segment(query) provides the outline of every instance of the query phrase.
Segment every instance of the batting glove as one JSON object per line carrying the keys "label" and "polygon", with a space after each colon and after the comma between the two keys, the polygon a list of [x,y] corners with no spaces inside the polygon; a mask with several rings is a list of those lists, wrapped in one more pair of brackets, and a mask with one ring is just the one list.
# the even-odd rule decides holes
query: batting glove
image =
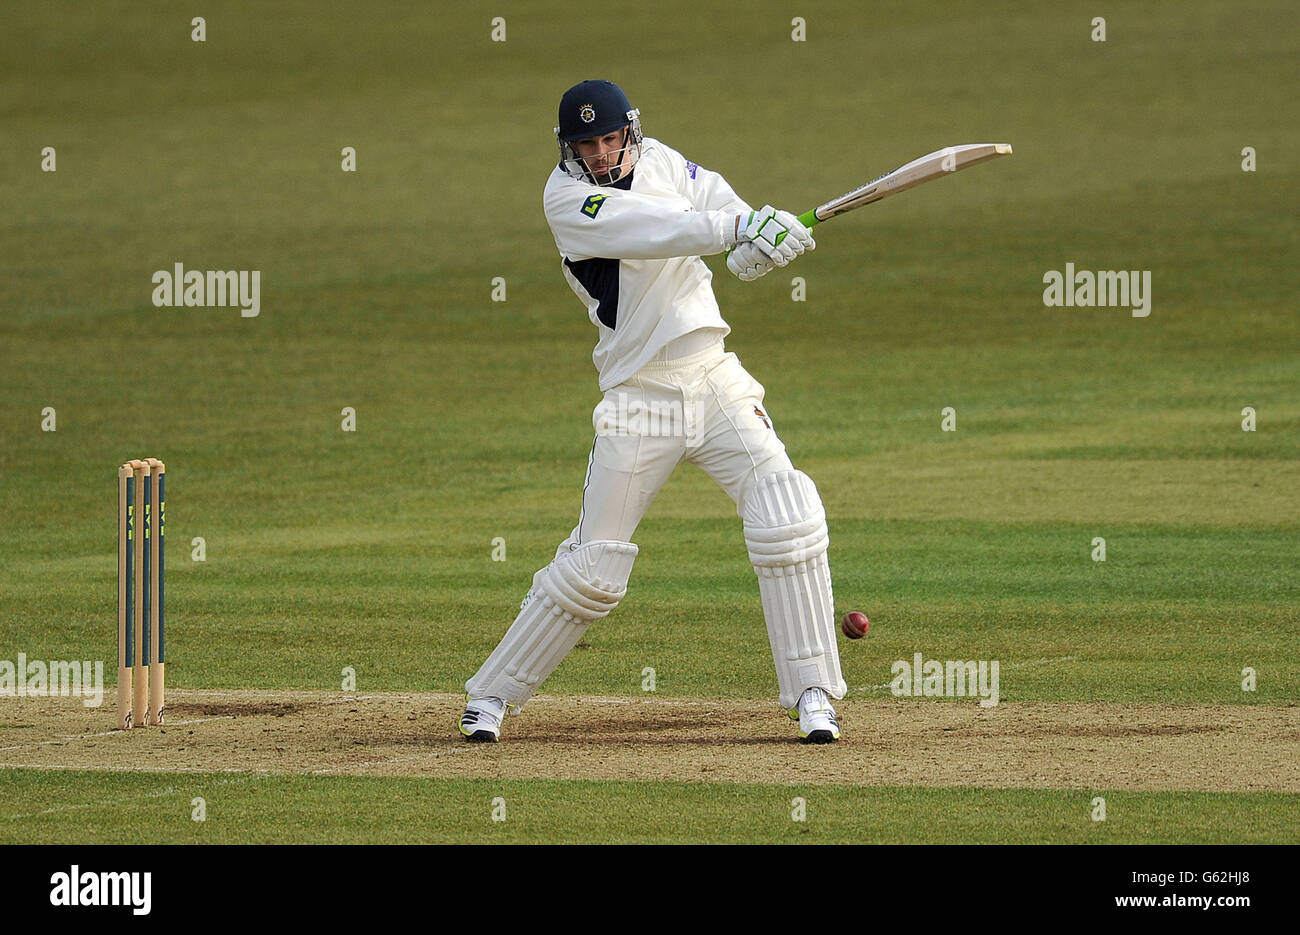
{"label": "batting glove", "polygon": [[[812,239],[808,231],[789,212],[778,212],[768,204],[757,211],[752,211],[737,217],[737,241],[742,242],[753,242],[777,267],[783,267],[806,250]],[[802,233],[792,235],[792,226]]]}
{"label": "batting glove", "polygon": [[756,244],[748,241],[740,244],[728,254],[726,264],[728,269],[741,280],[746,282],[755,280],[766,274],[773,268],[773,264]]}
{"label": "batting glove", "polygon": [[790,236],[796,238],[803,246],[799,253],[815,249],[815,241],[809,229],[802,224],[796,216],[787,211],[777,210],[774,215],[774,219],[786,227]]}

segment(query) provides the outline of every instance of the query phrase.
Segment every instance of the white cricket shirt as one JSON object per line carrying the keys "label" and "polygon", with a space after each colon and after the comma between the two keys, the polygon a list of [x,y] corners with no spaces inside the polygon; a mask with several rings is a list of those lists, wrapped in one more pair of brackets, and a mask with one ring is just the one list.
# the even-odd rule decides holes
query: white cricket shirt
{"label": "white cricket shirt", "polygon": [[698,166],[658,140],[646,137],[628,190],[573,179],[557,164],[544,188],[544,212],[561,256],[564,277],[588,309],[590,319],[600,332],[593,355],[602,392],[627,380],[670,342],[697,329],[716,329],[720,338],[730,332],[711,289],[712,274],[699,256],[719,253],[733,244],[735,215],[751,210],[719,174]]}

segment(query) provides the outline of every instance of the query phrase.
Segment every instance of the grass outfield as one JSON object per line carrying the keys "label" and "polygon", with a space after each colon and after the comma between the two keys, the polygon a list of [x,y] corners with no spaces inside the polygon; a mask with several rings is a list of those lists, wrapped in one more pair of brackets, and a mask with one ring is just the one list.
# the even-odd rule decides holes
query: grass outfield
{"label": "grass outfield", "polygon": [[[698,3],[614,4],[596,19],[505,1],[491,11],[392,2],[361,20],[350,3],[207,3],[207,42],[189,41],[191,10],[172,5],[41,3],[6,12],[0,94],[0,506],[10,527],[0,546],[0,659],[102,659],[112,682],[116,464],[146,454],[168,462],[168,685],[180,690],[338,691],[349,667],[361,692],[457,692],[506,628],[531,578],[575,522],[598,394],[590,354],[596,332],[563,280],[540,206],[558,94],[578,79],[607,75],[626,87],[650,134],[725,175],[743,197],[800,211],[943,144],[1010,140],[1016,154],[818,227],[818,250],[756,283],[742,285],[709,258],[732,349],[767,389],[766,407],[797,465],[814,477],[828,508],[837,608],[871,615],[869,638],[841,647],[851,699],[884,699],[896,659],[1000,659],[1002,700],[1021,704],[1218,705],[1231,717],[1300,698],[1300,274],[1295,263],[1300,178],[1290,76],[1297,45],[1290,4],[1193,2],[1092,8],[999,2],[924,7],[826,2],[807,12],[808,42],[791,42],[788,4],[748,3],[742,23],[701,15]],[[211,821],[188,822],[193,777],[96,772],[94,758],[59,771],[3,767],[57,737],[20,702],[0,696],[0,841],[121,840],[135,794],[171,840],[1293,841],[1298,803],[1293,792],[1118,791],[1104,828],[1086,819],[1093,790],[897,788],[836,775],[811,798],[805,827],[790,822],[787,785],[212,775]],[[734,505],[697,470],[681,469],[634,536],[641,548],[627,600],[546,683],[545,694],[639,699],[645,666],[656,669],[657,699],[771,700],[776,680]],[[261,269],[261,310],[152,307],[152,272],[179,262],[189,269]],[[1152,271],[1152,312],[1043,306],[1043,275],[1066,267]],[[410,725],[412,744],[448,729],[442,716]],[[109,703],[83,717],[87,734],[114,723]],[[497,827],[485,815],[502,788],[512,817]],[[1088,40],[1094,15],[1108,16],[1107,42]],[[357,173],[339,171],[341,147],[357,147]],[[56,147],[58,172],[39,172],[43,146]],[[494,15],[508,20],[507,42],[489,40]],[[939,431],[943,407],[957,410],[957,432]],[[493,277],[505,277],[509,301],[491,302]],[[805,277],[807,301],[791,301],[791,276]],[[357,432],[340,431],[343,407],[356,408]],[[1257,150],[1258,171],[1240,171],[1244,146]],[[1258,431],[1240,430],[1245,406],[1257,411]],[[57,412],[57,432],[40,431],[45,407]],[[1094,537],[1106,538],[1106,562],[1091,561]],[[1295,768],[1264,780],[1296,788]]]}
{"label": "grass outfield", "polygon": [[[1105,565],[1088,560],[1088,529],[1037,524],[834,521],[837,598],[842,610],[862,607],[874,621],[868,639],[841,646],[846,679],[853,688],[889,682],[892,663],[922,650],[928,658],[997,658],[1005,664],[1051,661],[1001,676],[1004,700],[1283,704],[1300,697],[1300,668],[1287,556],[1294,552],[1295,532],[1237,532],[1199,527],[1114,527]],[[360,690],[455,690],[500,638],[536,561],[544,562],[548,530],[515,537],[503,524],[514,559],[491,563],[488,539],[458,559],[433,556],[414,528],[387,540],[382,529],[325,527],[249,537],[210,535],[207,565],[176,559],[169,565],[170,683],[190,687],[339,688],[343,666],[355,668]],[[725,521],[651,519],[637,536],[645,552],[634,573],[636,586],[610,626],[590,630],[584,643],[598,651],[573,656],[554,676],[547,691],[570,694],[640,693],[643,667],[654,666],[660,696],[766,698],[774,681],[758,599],[737,529]],[[9,641],[34,659],[112,657],[111,610],[115,585],[111,514],[94,534],[102,553],[73,560],[14,558],[9,566],[23,579],[6,582]],[[170,484],[171,541],[184,541],[187,481]],[[1255,693],[1241,692],[1241,669],[1249,665],[1262,673]],[[82,589],[50,587],[53,574],[85,577]],[[16,620],[20,607],[41,609]]]}
{"label": "grass outfield", "polygon": [[[67,843],[477,843],[744,843],[757,841],[812,844],[1018,843],[1097,844],[1148,843],[1290,843],[1298,830],[1292,796],[1279,794],[1147,793],[1065,790],[933,789],[837,785],[808,788],[775,784],[449,780],[239,775],[198,779],[191,774],[54,773],[4,771],[3,784],[32,807],[30,812],[0,818],[0,843],[41,843],[56,838]],[[1092,797],[1107,795],[1107,821],[1089,821]],[[203,799],[207,820],[193,821],[196,796]],[[793,819],[798,797],[803,799],[801,820]],[[151,814],[148,824],[138,820],[143,807]]]}

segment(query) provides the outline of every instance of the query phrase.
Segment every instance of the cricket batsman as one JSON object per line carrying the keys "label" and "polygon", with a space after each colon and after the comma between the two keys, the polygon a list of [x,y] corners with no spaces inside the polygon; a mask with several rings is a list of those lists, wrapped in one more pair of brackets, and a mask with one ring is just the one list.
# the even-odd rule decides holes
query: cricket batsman
{"label": "cricket batsman", "polygon": [[593,413],[594,442],[590,452],[578,521],[549,564],[535,574],[515,620],[490,656],[466,684],[468,701],[458,729],[469,741],[496,742],[506,710],[517,712],[580,640],[589,625],[611,613],[624,597],[638,548],[631,540],[642,517],[679,463],[690,462],[708,473],[734,500],[757,580],[777,676],[780,704],[797,723],[804,743],[831,743],[841,735],[832,702],[845,694],[836,640],[825,512],[812,478],[793,466],[764,406],[764,389],[723,345],[729,331],[711,289],[711,272],[699,257],[728,251],[727,268],[744,281],[752,280],[816,247],[810,232],[790,213],[767,206],[755,211],[718,174],[690,161],[661,141],[643,136],[638,112],[617,84],[588,79],[567,90],[560,101],[556,134],[561,158],[547,180],[542,199],[566,281],[585,306],[599,337],[593,355],[603,397]]}

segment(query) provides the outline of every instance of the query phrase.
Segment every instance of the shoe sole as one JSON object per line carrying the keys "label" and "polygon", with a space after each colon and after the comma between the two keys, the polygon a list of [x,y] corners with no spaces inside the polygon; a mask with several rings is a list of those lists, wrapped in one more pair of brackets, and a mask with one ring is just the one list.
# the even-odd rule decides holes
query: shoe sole
{"label": "shoe sole", "polygon": [[482,743],[493,743],[498,742],[498,737],[489,730],[478,730],[468,734],[462,727],[461,732],[463,737],[467,742]]}
{"label": "shoe sole", "polygon": [[816,730],[803,737],[801,734],[801,742],[805,744],[828,744],[838,741],[838,736],[827,730]]}

